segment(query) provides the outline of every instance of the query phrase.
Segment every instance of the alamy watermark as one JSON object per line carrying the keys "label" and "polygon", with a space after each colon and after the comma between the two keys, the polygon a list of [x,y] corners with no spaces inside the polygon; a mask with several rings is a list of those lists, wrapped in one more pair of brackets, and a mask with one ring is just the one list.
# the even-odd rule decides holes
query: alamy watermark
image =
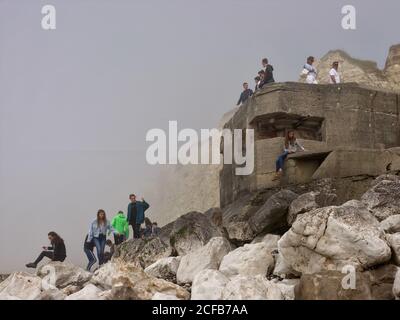
{"label": "alamy watermark", "polygon": [[343,278],[341,282],[342,288],[345,290],[355,290],[356,288],[356,268],[352,265],[346,265],[342,268],[341,273],[346,274]]}
{"label": "alamy watermark", "polygon": [[41,25],[44,30],[55,30],[56,28],[56,10],[55,6],[51,5],[46,5],[42,7],[41,12],[43,16],[41,21]]}
{"label": "alamy watermark", "polygon": [[[152,165],[161,164],[212,164],[219,165],[222,160],[224,164],[236,164],[235,175],[251,175],[254,169],[254,129],[234,129],[233,131],[229,129],[201,129],[199,134],[193,129],[186,128],[178,131],[178,126],[177,121],[169,121],[168,133],[161,129],[152,129],[147,132],[146,137],[146,141],[153,142],[148,148],[146,152],[146,159],[148,163]],[[223,155],[221,157],[221,150]]]}
{"label": "alamy watermark", "polygon": [[[42,7],[41,12],[43,16],[41,20],[41,25],[44,30],[56,30],[56,9],[54,5],[47,4]],[[343,16],[341,20],[341,25],[343,29],[348,30],[356,30],[356,8],[352,5],[346,5],[341,8],[341,12]]]}
{"label": "alamy watermark", "polygon": [[341,11],[344,16],[343,17],[341,23],[343,29],[348,30],[355,30],[356,28],[356,8],[352,5],[347,5],[343,6]]}

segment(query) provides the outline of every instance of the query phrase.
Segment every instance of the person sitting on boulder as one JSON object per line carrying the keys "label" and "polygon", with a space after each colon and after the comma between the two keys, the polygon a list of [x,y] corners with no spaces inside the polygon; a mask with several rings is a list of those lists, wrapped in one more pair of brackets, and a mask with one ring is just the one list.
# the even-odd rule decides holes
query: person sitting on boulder
{"label": "person sitting on boulder", "polygon": [[280,155],[276,161],[276,173],[273,179],[274,180],[276,180],[281,177],[283,170],[284,162],[286,158],[289,154],[295,153],[299,151],[305,151],[304,147],[300,145],[295,136],[295,134],[293,130],[289,130],[286,135],[285,140],[284,149],[284,153]]}
{"label": "person sitting on boulder", "polygon": [[136,195],[132,193],[129,197],[129,198],[131,202],[129,203],[127,212],[128,212],[127,216],[127,220],[130,225],[132,226],[133,230],[133,234],[134,238],[140,238],[140,227],[143,222],[144,222],[145,212],[150,206],[142,197],[142,201],[137,201],[136,199]]}
{"label": "person sitting on boulder", "polygon": [[55,232],[52,231],[48,233],[48,239],[50,240],[51,246],[42,246],[43,250],[41,253],[35,261],[36,262],[26,264],[26,267],[31,268],[36,268],[37,266],[44,257],[46,257],[52,260],[53,261],[58,261],[63,262],[66,258],[66,248],[64,242],[64,240]]}
{"label": "person sitting on boulder", "polygon": [[88,240],[88,236],[87,234],[84,243],[84,251],[89,261],[86,270],[89,271],[92,267],[97,261],[97,260],[94,253],[94,247],[95,247],[93,239],[91,242],[86,241]]}
{"label": "person sitting on boulder", "polygon": [[129,238],[129,225],[126,217],[122,211],[119,211],[117,214],[112,220],[111,224],[114,229],[114,241],[115,245],[119,245],[120,244],[124,241]]}

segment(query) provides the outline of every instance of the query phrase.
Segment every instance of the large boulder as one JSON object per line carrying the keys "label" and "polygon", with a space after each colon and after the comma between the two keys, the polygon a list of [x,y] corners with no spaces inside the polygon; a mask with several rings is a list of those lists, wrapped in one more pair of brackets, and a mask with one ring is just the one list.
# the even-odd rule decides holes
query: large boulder
{"label": "large boulder", "polygon": [[202,270],[209,269],[218,269],[223,258],[226,255],[231,251],[232,247],[228,240],[222,237],[215,237],[210,240],[205,246],[201,247],[194,251],[182,257],[182,258],[177,271],[177,283],[191,283],[198,272]]}
{"label": "large boulder", "polygon": [[206,269],[197,273],[193,280],[191,292],[191,300],[221,300],[223,291],[229,280],[223,273],[217,270],[211,269]]}
{"label": "large boulder", "polygon": [[148,274],[154,277],[163,279],[172,282],[176,282],[176,274],[182,257],[178,256],[179,257],[172,257],[162,258],[146,268],[145,271]]}
{"label": "large boulder", "polygon": [[66,287],[70,285],[82,286],[90,280],[92,276],[92,274],[79,267],[67,262],[52,261],[40,267],[37,271],[37,275],[43,279],[43,286],[48,286],[49,289],[53,286],[61,289]]}
{"label": "large boulder", "polygon": [[263,234],[258,236],[250,243],[253,244],[254,244],[262,242],[266,243],[267,245],[271,250],[272,251],[270,252],[275,251],[278,249],[278,242],[280,238],[280,236],[279,235],[271,234]]}
{"label": "large boulder", "polygon": [[301,276],[301,273],[294,270],[291,266],[291,265],[286,262],[283,257],[281,253],[277,253],[279,254],[274,255],[275,261],[275,265],[274,269],[272,273],[273,275],[283,279],[290,278],[297,278]]}
{"label": "large boulder", "polygon": [[222,213],[222,221],[223,227],[226,232],[229,239],[231,241],[237,245],[242,245],[246,243],[250,243],[255,237],[254,233],[250,226],[248,222],[252,214],[253,214],[265,203],[266,199],[265,197],[260,197],[256,195],[247,194],[235,200],[235,201],[223,208]]}
{"label": "large boulder", "polygon": [[277,231],[287,226],[287,219],[288,209],[290,205],[298,196],[297,194],[289,190],[281,190],[275,194],[270,197],[259,210],[252,215],[249,220],[249,225],[256,235],[262,232],[268,232],[266,233]]}
{"label": "large boulder", "polygon": [[103,300],[100,298],[100,294],[102,291],[101,289],[90,283],[87,285],[81,290],[75,293],[68,296],[65,300]]}
{"label": "large boulder", "polygon": [[334,206],[316,209],[298,216],[291,228],[278,242],[279,251],[287,264],[296,271],[302,273],[314,273],[324,270],[336,269],[340,270],[345,265],[353,265],[360,269],[367,268],[386,262],[391,258],[391,252],[383,232],[380,228],[377,219],[358,201],[350,201],[340,206]]}
{"label": "large boulder", "polygon": [[[163,294],[175,296],[179,299],[189,299],[190,295],[186,290],[174,284],[164,280],[153,277],[144,272],[142,268],[134,264],[127,263],[116,258],[107,268],[106,272],[112,275],[110,278],[112,284],[110,289],[102,295],[102,298],[109,300],[151,300],[156,292]],[[95,276],[93,280],[97,280]]]}
{"label": "large boulder", "polygon": [[151,237],[153,238],[136,239],[132,239],[124,242],[117,247],[113,257],[113,260],[117,258],[128,263],[132,263],[143,268],[144,269],[158,260],[167,257],[171,255],[172,249],[168,243],[162,241],[160,237]]}
{"label": "large boulder", "polygon": [[40,296],[42,288],[42,280],[40,277],[32,275],[28,273],[22,272],[17,272],[10,275],[7,279],[0,283],[0,300],[35,300]]}
{"label": "large boulder", "polygon": [[282,293],[278,286],[273,283],[269,281],[262,275],[253,276],[237,275],[230,280],[225,287],[222,293],[222,300],[284,300]]}
{"label": "large boulder", "polygon": [[45,301],[52,300],[64,300],[67,296],[63,291],[55,288],[56,289],[51,289],[40,292],[42,293],[35,299],[38,300],[47,300]]}
{"label": "large boulder", "polygon": [[230,277],[237,275],[245,275],[250,276],[261,275],[266,276],[271,273],[274,267],[274,259],[271,253],[270,246],[264,242],[253,244],[247,244],[232,251],[230,253],[223,257],[219,270],[227,276]]}
{"label": "large boulder", "polygon": [[295,220],[298,215],[322,207],[329,206],[335,204],[337,198],[336,194],[332,193],[320,192],[316,192],[312,191],[301,195],[298,197],[290,204],[287,217],[287,222],[290,227]]}
{"label": "large boulder", "polygon": [[215,225],[212,222],[208,217],[201,213],[197,212],[190,212],[178,218],[174,224],[170,236],[170,243],[177,255],[183,256],[205,245],[212,237],[221,237],[222,235],[221,230]]}
{"label": "large boulder", "polygon": [[314,274],[303,274],[298,285],[295,290],[296,294],[296,299],[301,300],[389,300],[394,299],[393,289],[393,285],[398,268],[392,265],[386,265],[377,269],[364,272],[355,271],[354,276],[354,282],[351,284],[351,274],[347,271],[343,273],[335,270],[329,271],[324,271]]}
{"label": "large boulder", "polygon": [[387,233],[396,233],[400,232],[400,214],[398,214],[390,216],[384,220],[380,223],[381,228]]}
{"label": "large boulder", "polygon": [[399,176],[392,174],[382,174],[376,178],[371,182],[370,186],[373,187],[377,185],[381,182],[385,180],[387,181],[400,182],[400,176]]}
{"label": "large boulder", "polygon": [[295,300],[295,289],[298,284],[299,284],[300,280],[301,279],[284,279],[280,281],[278,279],[274,279],[270,281],[275,284],[279,289],[280,290],[284,300]]}
{"label": "large boulder", "polygon": [[387,236],[388,242],[392,250],[392,257],[394,261],[397,265],[400,265],[400,233],[397,233],[393,234],[388,234]]}
{"label": "large boulder", "polygon": [[379,221],[382,221],[391,216],[394,215],[400,214],[400,181],[399,177],[391,175],[385,175],[377,178],[377,180],[373,183],[372,188],[367,191],[361,198],[361,200],[372,212]]}
{"label": "large boulder", "polygon": [[234,243],[240,245],[250,242],[254,239],[255,236],[253,231],[248,222],[249,221],[232,221],[234,222],[230,222],[225,225],[225,229],[227,233],[230,240]]}
{"label": "large boulder", "polygon": [[94,272],[93,277],[92,277],[90,282],[96,286],[101,288],[104,290],[110,290],[112,287],[112,280],[114,276],[115,276],[118,269],[118,263],[113,261],[112,261],[103,265],[98,269]]}

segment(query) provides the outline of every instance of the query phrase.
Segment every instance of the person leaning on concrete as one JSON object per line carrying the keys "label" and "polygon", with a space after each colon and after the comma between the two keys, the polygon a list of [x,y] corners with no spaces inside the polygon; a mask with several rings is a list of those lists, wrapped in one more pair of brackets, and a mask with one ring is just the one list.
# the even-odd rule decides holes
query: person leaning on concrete
{"label": "person leaning on concrete", "polygon": [[132,193],[129,197],[129,198],[131,202],[129,203],[127,212],[128,212],[127,216],[127,220],[130,225],[132,226],[133,230],[133,237],[136,238],[140,238],[140,229],[141,225],[144,221],[145,216],[145,212],[150,206],[142,197],[142,201],[136,201],[136,195]]}
{"label": "person leaning on concrete", "polygon": [[318,84],[317,79],[316,81],[317,75],[317,71],[313,65],[313,64],[315,60],[313,56],[309,56],[307,59],[307,61],[303,68],[303,74],[306,75],[306,83],[311,84]]}
{"label": "person leaning on concrete", "polygon": [[299,151],[305,151],[304,147],[298,142],[295,136],[295,134],[293,130],[289,130],[286,135],[285,138],[284,149],[284,153],[279,156],[276,161],[276,172],[274,177],[273,180],[276,180],[280,178],[283,172],[284,162],[286,158],[289,154],[295,153]]}
{"label": "person leaning on concrete", "polygon": [[341,83],[341,80],[340,75],[338,71],[339,66],[339,62],[338,61],[334,61],[336,62],[333,62],[331,70],[329,71],[329,75],[330,83],[333,84],[337,84]]}
{"label": "person leaning on concrete", "polygon": [[237,106],[238,106],[245,102],[248,98],[252,96],[253,92],[252,90],[248,88],[248,83],[246,82],[242,84],[244,89],[239,98],[238,103],[237,101]]}
{"label": "person leaning on concrete", "polygon": [[270,65],[267,58],[263,58],[262,61],[262,63],[264,70],[265,73],[262,85],[263,86],[266,84],[273,83],[275,82],[273,74],[273,71],[274,69],[272,65]]}

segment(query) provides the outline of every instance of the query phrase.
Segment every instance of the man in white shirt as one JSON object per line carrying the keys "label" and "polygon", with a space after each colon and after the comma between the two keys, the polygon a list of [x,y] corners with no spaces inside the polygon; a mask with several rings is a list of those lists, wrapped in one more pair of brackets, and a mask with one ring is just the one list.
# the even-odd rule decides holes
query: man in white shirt
{"label": "man in white shirt", "polygon": [[317,71],[313,66],[314,60],[315,60],[313,56],[311,56],[307,58],[307,63],[304,65],[302,74],[306,75],[306,83],[311,84],[316,84],[318,83],[316,79],[317,77]]}
{"label": "man in white shirt", "polygon": [[329,73],[330,79],[330,83],[333,84],[339,84],[341,81],[340,76],[338,72],[339,62],[335,61],[332,65],[332,68]]}

